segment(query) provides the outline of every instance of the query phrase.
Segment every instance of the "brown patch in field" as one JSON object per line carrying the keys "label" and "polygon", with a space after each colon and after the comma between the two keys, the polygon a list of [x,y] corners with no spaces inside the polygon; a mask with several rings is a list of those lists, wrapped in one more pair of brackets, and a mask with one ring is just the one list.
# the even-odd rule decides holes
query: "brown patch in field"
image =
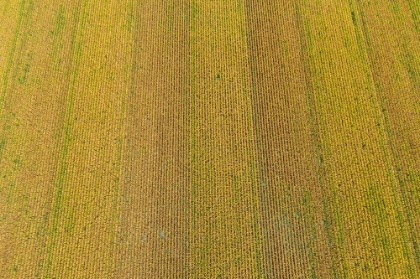
{"label": "brown patch in field", "polygon": [[265,259],[264,267],[267,278],[309,278],[315,275],[317,279],[331,277],[331,266],[327,230],[324,225],[323,199],[317,154],[317,141],[314,129],[315,116],[308,96],[313,93],[309,83],[310,76],[305,76],[304,55],[300,39],[298,16],[294,3],[289,1],[281,1],[275,4],[256,1],[247,1],[248,40],[250,48],[250,61],[253,80],[253,106],[258,148],[260,154],[261,182],[261,214],[264,237],[263,247]]}
{"label": "brown patch in field", "polygon": [[120,199],[120,231],[118,241],[119,253],[117,278],[189,278],[188,238],[189,234],[188,219],[189,192],[188,151],[189,146],[188,93],[188,9],[187,0],[174,2],[149,0],[133,4],[133,26],[132,45],[133,51],[132,86],[128,95],[126,109],[127,119],[123,157],[122,176],[123,180]]}

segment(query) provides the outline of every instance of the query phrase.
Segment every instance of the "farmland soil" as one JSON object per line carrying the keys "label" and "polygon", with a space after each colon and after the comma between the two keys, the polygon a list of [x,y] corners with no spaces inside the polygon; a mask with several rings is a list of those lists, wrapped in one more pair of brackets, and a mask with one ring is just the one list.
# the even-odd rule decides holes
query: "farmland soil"
{"label": "farmland soil", "polygon": [[76,0],[0,0],[0,278],[405,278],[420,278],[420,6],[418,0],[332,1],[180,0],[110,0],[98,1]]}

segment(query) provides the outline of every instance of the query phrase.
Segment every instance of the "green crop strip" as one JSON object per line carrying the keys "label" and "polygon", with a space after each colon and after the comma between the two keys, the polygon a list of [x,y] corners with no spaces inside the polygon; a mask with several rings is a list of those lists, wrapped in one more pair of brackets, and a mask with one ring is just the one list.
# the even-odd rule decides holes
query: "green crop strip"
{"label": "green crop strip", "polygon": [[24,14],[25,14],[24,19],[22,23],[21,30],[21,36],[19,50],[15,52],[17,53],[15,60],[15,69],[13,75],[11,79],[11,88],[14,88],[14,81],[18,81],[18,83],[23,84],[25,83],[30,69],[30,64],[32,60],[32,52],[28,51],[24,60],[21,56],[24,56],[24,50],[26,49],[27,41],[28,37],[31,36],[31,31],[29,27],[29,24],[34,6],[33,0],[29,0],[26,6]]}
{"label": "green crop strip", "polygon": [[4,7],[2,13],[3,17],[5,15],[10,5],[10,0],[5,0],[4,3]]}
{"label": "green crop strip", "polygon": [[9,52],[5,70],[3,75],[1,95],[0,96],[0,117],[2,117],[7,95],[8,86],[10,74],[12,67],[16,50],[17,45],[19,36],[22,26],[22,22],[25,16],[27,16],[26,11],[26,4],[27,0],[21,0],[20,10],[17,21],[14,31],[14,35],[11,44]]}
{"label": "green crop strip", "polygon": [[52,59],[56,60],[56,62],[54,66],[54,70],[56,71],[60,68],[61,64],[61,58],[59,55],[60,50],[64,47],[63,46],[62,42],[64,29],[66,24],[65,19],[65,9],[63,5],[60,5],[57,14],[56,18],[55,27],[51,32],[51,36],[53,37],[53,43],[52,54],[51,52]]}
{"label": "green crop strip", "polygon": [[128,13],[124,27],[125,30],[131,33],[133,32],[133,30],[135,23],[135,8],[133,0],[129,0],[127,5]]}
{"label": "green crop strip", "polygon": [[407,1],[410,7],[410,9],[413,21],[414,21],[414,25],[416,29],[416,30],[419,34],[420,37],[420,1],[418,0],[409,0]]}
{"label": "green crop strip", "polygon": [[[16,81],[21,85],[25,83],[30,69],[30,65],[32,60],[32,52],[30,51],[27,53],[25,59],[21,59],[25,50],[27,50],[27,41],[28,37],[32,35],[29,22],[31,18],[33,9],[34,9],[34,4],[33,0],[29,0],[24,10],[25,15],[20,29],[20,40],[19,49],[15,51],[16,54],[14,60],[16,61],[14,69],[13,76],[10,80],[11,86],[9,86],[9,90],[13,90]],[[6,93],[6,98],[10,95]],[[5,103],[7,101],[5,98]]]}

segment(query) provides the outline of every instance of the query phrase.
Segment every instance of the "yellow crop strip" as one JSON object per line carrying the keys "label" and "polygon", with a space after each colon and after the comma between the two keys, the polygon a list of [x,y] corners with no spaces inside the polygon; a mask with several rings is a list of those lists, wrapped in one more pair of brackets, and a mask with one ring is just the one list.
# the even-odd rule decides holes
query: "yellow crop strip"
{"label": "yellow crop strip", "polygon": [[[418,26],[416,26],[415,7],[409,5],[416,1],[395,1],[391,3],[384,1],[380,1],[367,5],[362,1],[355,1],[354,7],[356,24],[360,29],[361,37],[368,49],[368,57],[385,121],[385,128],[394,159],[394,170],[398,179],[398,189],[401,193],[403,203],[400,206],[401,218],[406,218],[409,224],[409,229],[406,233],[407,241],[412,243],[406,253],[410,254],[413,259],[409,267],[413,273],[420,272],[420,214],[418,209],[420,205],[420,159],[418,155],[420,151],[420,97],[418,93],[420,89],[420,46]],[[381,16],[377,15],[379,10]]]}
{"label": "yellow crop strip", "polygon": [[[5,149],[1,156],[0,169],[1,177],[0,181],[6,204],[1,201],[1,206],[5,219],[5,227],[8,232],[0,245],[7,253],[0,258],[1,274],[8,278],[40,278],[42,271],[46,238],[46,226],[50,205],[58,151],[58,133],[62,118],[62,104],[68,84],[69,78],[68,72],[71,44],[62,37],[54,39],[51,31],[56,29],[56,12],[60,7],[59,3],[46,1],[41,4],[27,1],[22,5],[20,27],[15,29],[17,39],[10,39],[15,45],[9,53],[12,57],[8,76],[5,80],[4,99],[6,106],[1,117],[1,144]],[[62,28],[63,35],[71,34],[72,5],[68,5],[68,9],[62,14],[67,26]],[[63,44],[62,48],[56,51],[56,55],[51,59],[53,47],[57,44]],[[55,69],[56,60],[61,60],[64,69]],[[6,10],[11,12],[14,2]],[[43,5],[50,6],[46,12]],[[7,193],[3,191],[7,186]]]}
{"label": "yellow crop strip", "polygon": [[382,276],[393,278],[406,278],[411,274],[407,267],[410,259],[406,253],[407,245],[404,234],[406,224],[399,217],[399,196],[395,189],[396,181],[391,162],[391,153],[387,145],[381,112],[372,78],[365,57],[365,51],[358,46],[349,5],[333,1],[318,2],[302,1],[303,16],[308,43],[308,53],[313,82],[314,101],[319,120],[322,160],[325,177],[327,198],[330,202],[328,210],[336,256],[335,273],[338,278],[376,278]]}
{"label": "yellow crop strip", "polygon": [[420,33],[420,1],[418,0],[410,0],[408,1],[407,1],[410,8],[411,15],[414,22],[414,28],[418,31],[416,32]]}
{"label": "yellow crop strip", "polygon": [[[32,234],[37,220],[31,220],[32,214],[37,217],[38,210],[30,207],[31,203],[28,191],[24,186],[21,172],[27,165],[27,157],[22,154],[22,150],[29,150],[32,146],[27,149],[21,145],[28,143],[25,138],[28,132],[26,122],[23,126],[21,121],[26,118],[19,105],[12,101],[23,99],[23,103],[28,100],[26,96],[21,96],[22,89],[16,77],[20,70],[26,48],[27,34],[30,27],[28,22],[32,15],[26,0],[14,3],[10,3],[4,7],[0,23],[5,27],[0,28],[0,36],[2,43],[0,43],[0,150],[0,218],[1,222],[0,237],[0,276],[11,278],[20,274],[27,274],[27,269],[29,265],[26,260],[22,265],[21,263],[26,257],[26,250],[31,247],[33,239]],[[26,237],[26,244],[19,241]],[[32,96],[31,91],[28,95]]]}
{"label": "yellow crop strip", "polygon": [[55,198],[53,203],[49,229],[50,237],[43,274],[43,278],[59,277],[68,278],[85,278],[93,275],[103,278],[111,277],[115,269],[115,245],[117,198],[119,188],[122,133],[121,121],[124,117],[124,102],[129,80],[129,74],[126,69],[130,54],[130,33],[125,26],[127,14],[125,3],[118,1],[106,1],[106,3],[84,2],[80,5],[79,31],[76,39],[74,71],[69,91],[67,112],[63,132],[63,146],[57,176]]}
{"label": "yellow crop strip", "polygon": [[220,1],[190,1],[191,101],[191,147],[191,194],[190,257],[192,278],[212,278],[223,277],[232,278],[247,277],[262,278],[261,264],[262,258],[259,225],[259,205],[256,178],[256,155],[251,114],[249,69],[247,58],[243,1]]}

